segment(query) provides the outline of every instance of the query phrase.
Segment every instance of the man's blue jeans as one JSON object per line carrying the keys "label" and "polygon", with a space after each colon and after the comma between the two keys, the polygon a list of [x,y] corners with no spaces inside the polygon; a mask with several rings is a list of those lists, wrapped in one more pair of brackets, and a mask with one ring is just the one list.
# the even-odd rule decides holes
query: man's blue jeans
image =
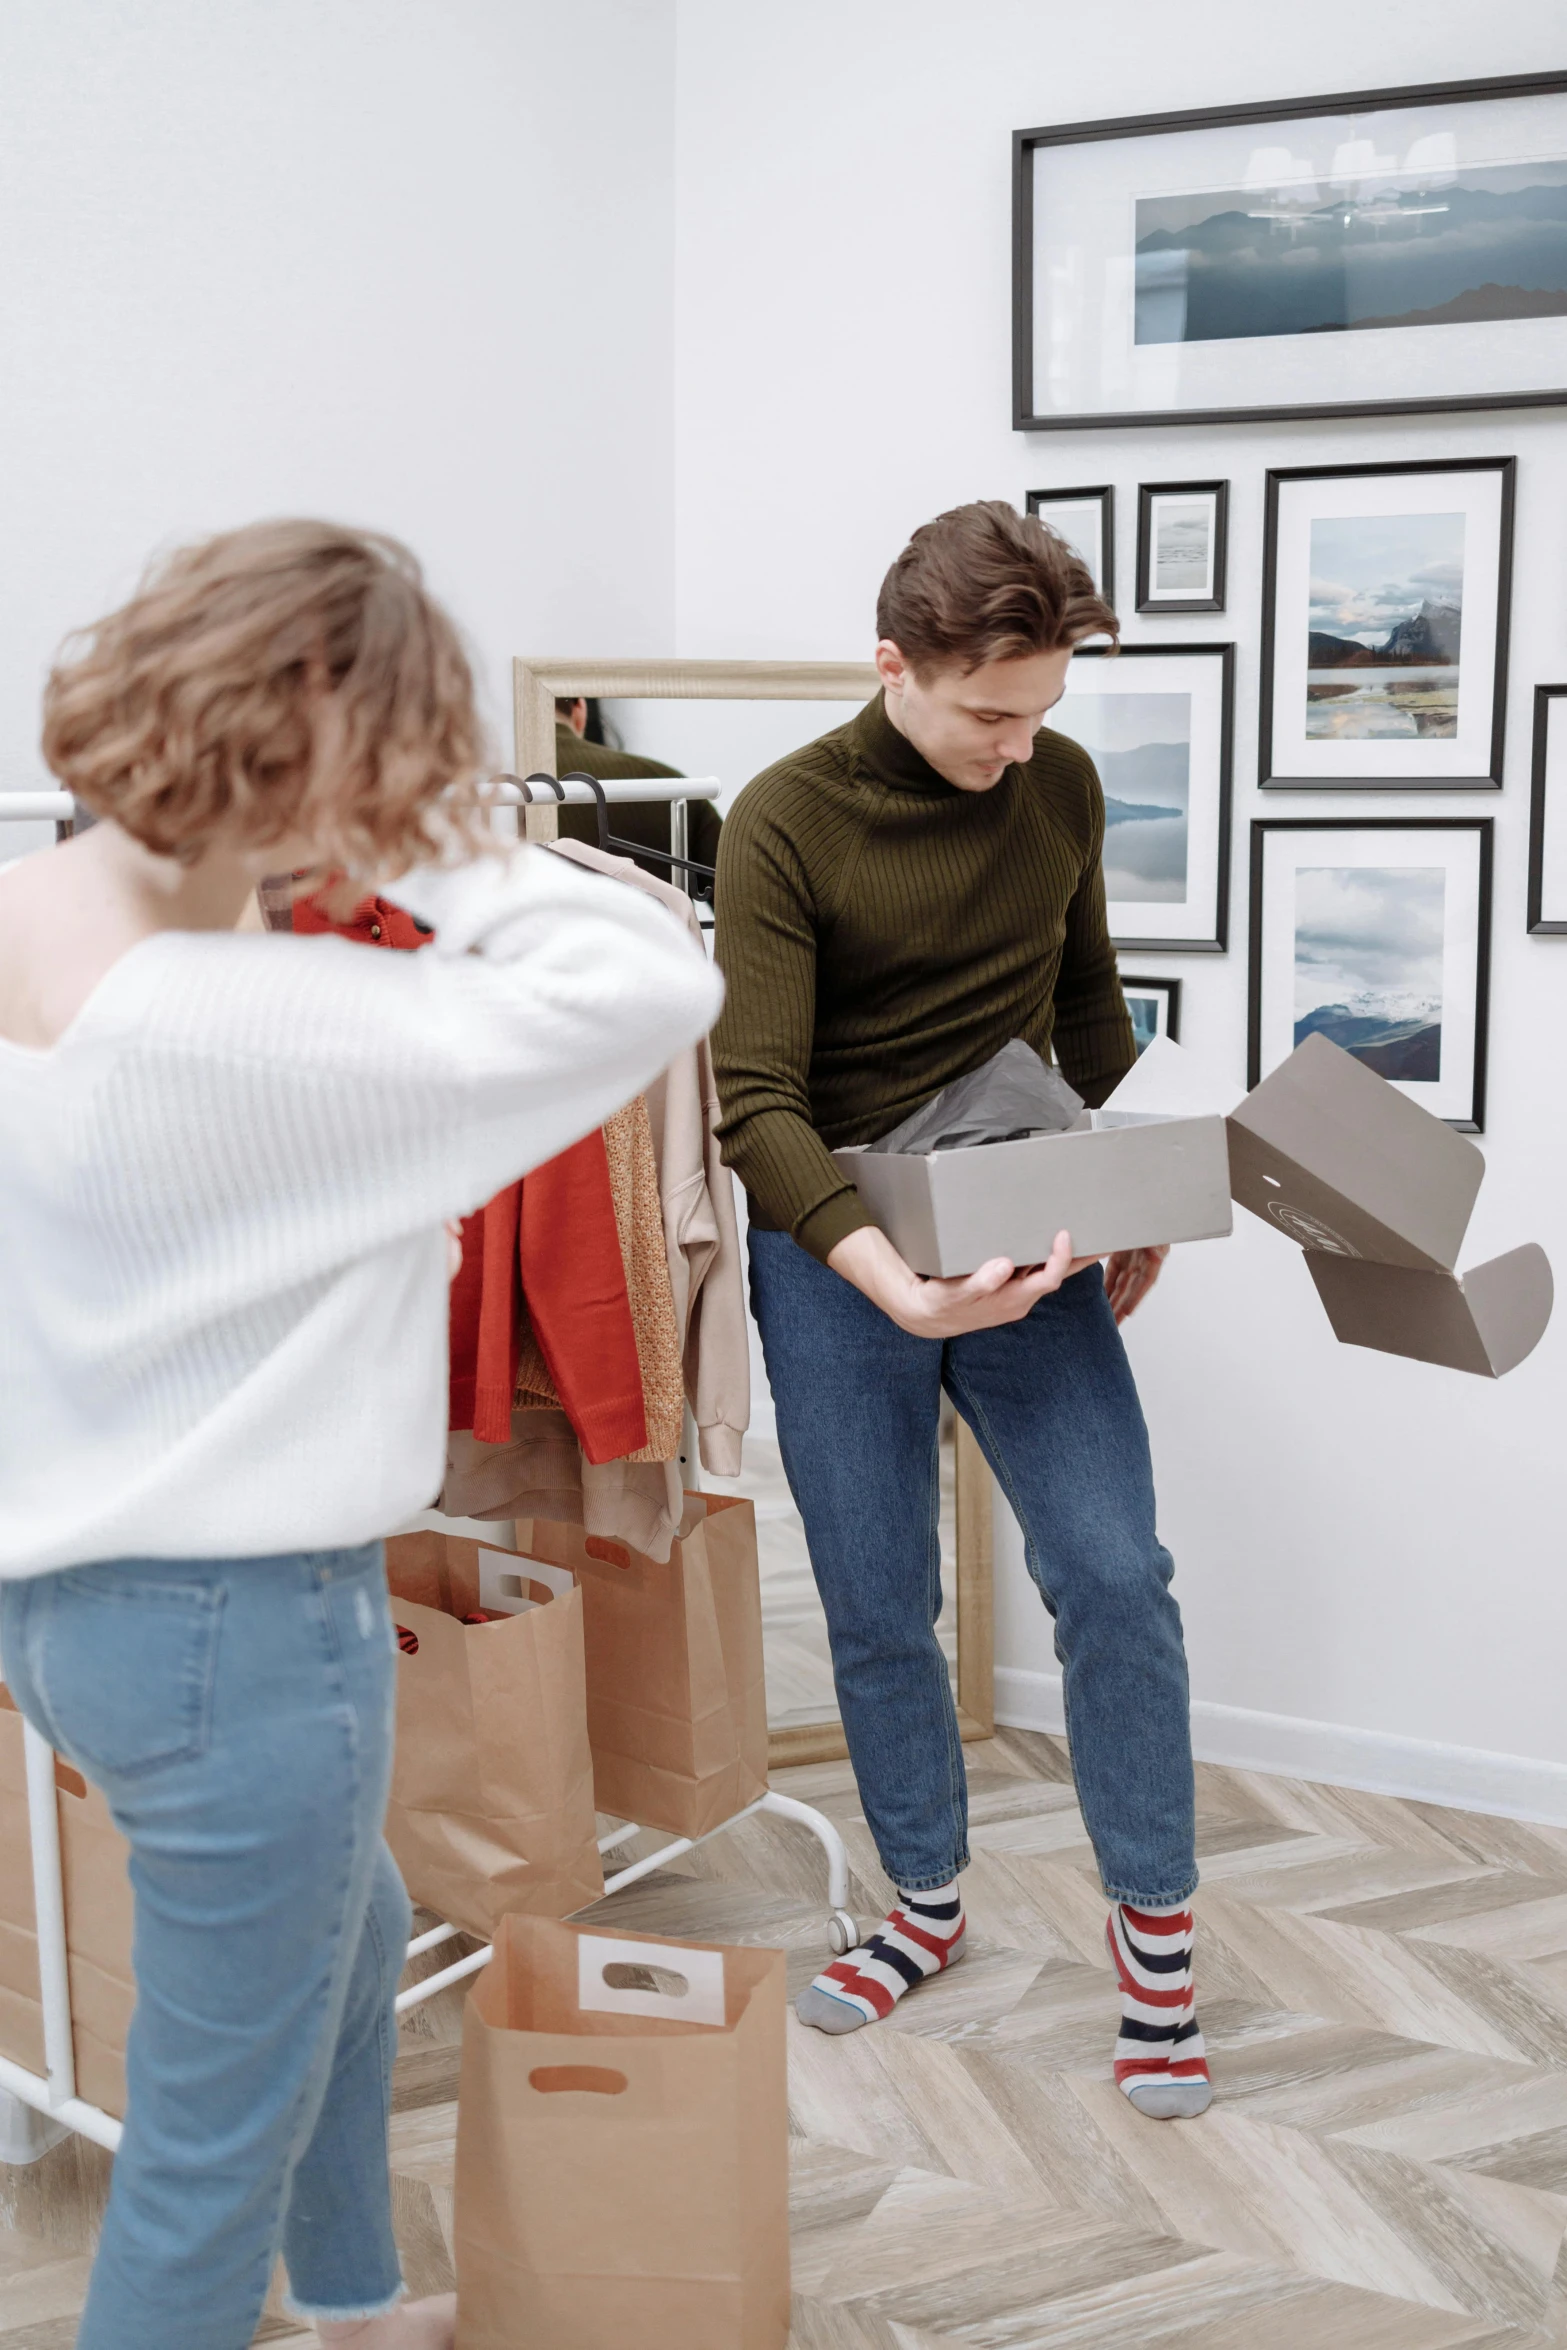
{"label": "man's blue jeans", "polygon": [[1054,1619],[1076,1788],[1107,1894],[1148,1906],[1183,1901],[1196,1886],[1188,1682],[1179,1611],[1169,1588],[1173,1562],[1157,1538],[1149,1446],[1135,1386],[1097,1266],[1076,1275],[1019,1322],[942,1342],[912,1337],[786,1234],[752,1229],[749,1236],[752,1307],[761,1333],[784,1467],[801,1516],[828,1625],[839,1704],[866,1818],[888,1877],[907,1892],[947,1883],[967,1862],[967,1790],[954,1699],[934,1628],[940,1609],[938,1425],[942,1388],[972,1429],[1023,1530],[1028,1569]]}
{"label": "man's blue jeans", "polygon": [[402,2281],[391,2229],[387,2137],[397,1989],[409,1927],[409,1900],[381,1836],[392,1754],[396,1658],[380,1544],[358,1550],[228,1561],[114,1561],[0,1585],[0,1653],[15,1702],[45,1738],[104,1791],[131,1849],[137,2000],[126,2053],[130,2104],[77,2350],[247,2350],[281,2250],[298,2315],[343,2318],[374,2314],[396,2302]]}

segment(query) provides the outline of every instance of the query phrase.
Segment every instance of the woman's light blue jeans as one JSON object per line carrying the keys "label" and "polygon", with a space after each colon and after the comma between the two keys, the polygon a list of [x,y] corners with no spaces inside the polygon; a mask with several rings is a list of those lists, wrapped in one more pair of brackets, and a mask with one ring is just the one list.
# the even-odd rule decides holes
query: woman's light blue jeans
{"label": "woman's light blue jeans", "polygon": [[1021,1321],[942,1342],[912,1336],[786,1234],[751,1228],[749,1239],[752,1308],[760,1329],[785,1470],[803,1522],[827,1621],[840,1709],[866,1818],[887,1874],[906,1893],[945,1884],[967,1863],[967,1787],[953,1694],[934,1628],[941,1609],[938,1438],[942,1388],[972,1429],[1023,1531],[1027,1568],[1054,1620],[1075,1783],[1105,1889],[1111,1898],[1153,1906],[1185,1900],[1197,1883],[1187,1667],[1169,1554],[1158,1541],[1148,1440],[1134,1382],[1097,1265],[1068,1280]]}
{"label": "woman's light blue jeans", "polygon": [[131,1849],[137,2000],[127,2048],[129,2111],[76,2350],[247,2350],[279,2251],[286,2260],[296,2315],[340,2319],[377,2314],[400,2298],[401,2276],[391,2228],[387,2133],[395,2034],[394,1996],[408,1936],[410,1905],[381,1833],[392,1758],[395,1656],[380,1544],[357,1550],[221,1561],[119,1560],[0,1585],[0,1649],[7,1684],[28,1721],[104,1792]]}

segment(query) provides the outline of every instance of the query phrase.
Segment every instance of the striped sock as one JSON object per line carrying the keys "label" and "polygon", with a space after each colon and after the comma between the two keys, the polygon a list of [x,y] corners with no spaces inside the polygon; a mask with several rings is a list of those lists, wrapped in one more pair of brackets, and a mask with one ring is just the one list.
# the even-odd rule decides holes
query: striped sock
{"label": "striped sock", "polygon": [[1122,2018],[1115,2050],[1115,2080],[1139,2111],[1152,2118],[1191,2118],[1206,2110],[1212,2095],[1204,2044],[1196,2016],[1192,1963],[1194,1923],[1189,1907],[1148,1910],[1121,1903],[1113,1907],[1107,1921],[1107,1939],[1122,1995]]}
{"label": "striped sock", "polygon": [[898,1904],[866,1942],[819,1974],[795,2003],[800,2021],[832,2034],[845,2033],[885,2017],[908,1989],[956,1962],[963,1954],[966,1928],[957,1879],[941,1887],[912,1893],[898,1892]]}

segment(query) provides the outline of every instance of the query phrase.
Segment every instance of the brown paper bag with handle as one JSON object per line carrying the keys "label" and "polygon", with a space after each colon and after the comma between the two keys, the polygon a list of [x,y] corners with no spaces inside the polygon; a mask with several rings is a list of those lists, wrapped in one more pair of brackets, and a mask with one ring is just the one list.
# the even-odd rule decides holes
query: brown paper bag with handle
{"label": "brown paper bag with handle", "polygon": [[784,2350],[790,2323],[784,1955],[780,1952],[682,1943],[512,1916],[502,1923],[493,1960],[479,1977],[465,2010],[456,2166],[455,2253],[458,2282],[458,2350],[764,2350]]}
{"label": "brown paper bag with handle", "polygon": [[580,1527],[535,1520],[516,1521],[521,1554],[574,1572],[584,1600],[589,1730],[598,1807],[603,1812],[694,1840],[756,1801],[767,1789],[768,1737],[754,1504],[735,1496],[687,1493],[681,1529],[667,1562],[659,1562],[620,1543],[586,1535]]}
{"label": "brown paper bag with handle", "polygon": [[[128,1874],[129,1848],[114,1824],[106,1799],[69,1764],[55,1759],[77,2096],[119,2119],[126,2110],[124,2050],[135,1994],[132,1964],[133,1901]],[[25,1769],[23,1721],[8,1692],[0,1685],[0,2054],[41,2077],[46,2069]]]}
{"label": "brown paper bag with handle", "polygon": [[[400,1643],[396,1752],[385,1834],[413,1899],[487,1940],[507,1910],[561,1917],[599,1899],[603,1889],[586,1718],[582,1599],[569,1578],[544,1568],[524,1585],[519,1561],[476,1542],[426,1531],[386,1542],[388,1580]],[[491,1604],[508,1611],[500,1621],[468,1625],[459,1619]]]}

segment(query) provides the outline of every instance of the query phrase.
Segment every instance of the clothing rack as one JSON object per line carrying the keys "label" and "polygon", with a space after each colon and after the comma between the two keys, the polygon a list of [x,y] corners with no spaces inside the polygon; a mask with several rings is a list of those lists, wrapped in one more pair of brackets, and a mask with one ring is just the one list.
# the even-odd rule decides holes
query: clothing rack
{"label": "clothing rack", "polygon": [[[23,1736],[45,2060],[42,2076],[0,2055],[0,2163],[35,2161],[73,2130],[113,2152],[122,2137],[122,2122],[76,2094],[74,2043],[55,1756],[47,1741],[24,1719]],[[825,1853],[828,1878],[827,1942],[832,1955],[842,1956],[859,1940],[857,1924],[848,1910],[849,1876],[847,1849],[834,1822],[812,1807],[772,1790],[700,1838],[675,1838],[605,1879],[605,1899],[758,1813],[791,1821],[814,1835]],[[0,823],[54,821],[58,840],[70,836],[76,803],[63,791],[0,792]],[[398,1993],[396,2007],[400,2015],[483,1968],[494,1952],[488,1944]],[[637,779],[603,785],[605,801],[706,796],[714,779]],[[462,1929],[445,1921],[411,1939],[406,1954],[409,1961],[458,1937]],[[695,1437],[688,1408],[680,1458],[683,1481],[700,1486]],[[628,1821],[598,1842],[605,1858],[645,1831]],[[432,1510],[421,1519],[462,1533],[489,1532],[481,1521],[446,1520]],[[598,793],[570,779],[562,795],[586,804]],[[510,804],[526,804],[520,789]]]}

